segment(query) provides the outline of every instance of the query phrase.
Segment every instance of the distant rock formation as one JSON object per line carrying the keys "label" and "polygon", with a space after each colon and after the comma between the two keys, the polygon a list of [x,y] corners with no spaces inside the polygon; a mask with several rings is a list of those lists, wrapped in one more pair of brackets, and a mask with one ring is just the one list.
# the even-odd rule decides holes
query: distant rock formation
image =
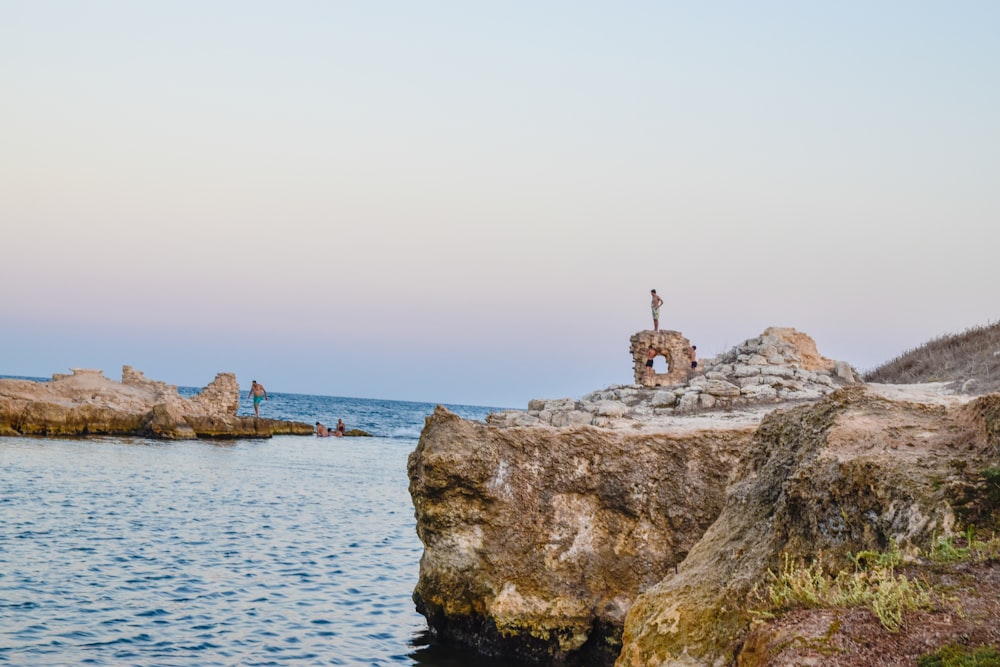
{"label": "distant rock formation", "polygon": [[[752,617],[751,588],[780,566],[782,554],[843,564],[851,553],[896,547],[909,558],[928,548],[935,536],[952,535],[969,524],[988,532],[1000,529],[1000,507],[982,472],[1000,466],[1000,394],[973,401],[929,390],[863,385],[849,365],[821,357],[809,337],[792,329],[770,329],[706,364],[706,370],[673,387],[618,386],[579,400],[531,401],[527,412],[509,411],[489,416],[485,424],[465,421],[440,407],[429,418],[407,466],[423,554],[414,599],[434,635],[494,655],[550,663],[618,666],[824,664],[823,660],[771,663],[763,650],[779,653],[796,644],[757,620],[752,642],[745,644]],[[933,630],[938,645],[959,639],[975,624],[945,610]],[[684,340],[662,331],[674,355]],[[975,596],[974,590],[957,586],[955,596]]]}
{"label": "distant rock formation", "polygon": [[100,370],[74,368],[71,374],[54,374],[49,382],[11,379],[0,379],[0,436],[32,435],[65,436],[98,435],[133,435],[165,439],[267,437],[277,434],[310,435],[313,429],[309,424],[236,416],[239,405],[239,389],[234,373],[221,373],[197,395],[189,399],[180,396],[176,386],[148,379],[140,372],[127,365],[123,367],[121,383],[105,378]]}

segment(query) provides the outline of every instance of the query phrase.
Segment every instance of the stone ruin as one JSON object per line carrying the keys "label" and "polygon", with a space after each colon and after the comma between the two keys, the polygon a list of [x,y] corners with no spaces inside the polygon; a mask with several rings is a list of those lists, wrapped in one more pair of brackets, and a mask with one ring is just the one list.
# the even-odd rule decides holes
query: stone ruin
{"label": "stone ruin", "polygon": [[[239,408],[239,386],[234,373],[218,373],[213,381],[203,388],[200,393],[186,400],[194,409],[194,413],[208,415],[236,415]],[[177,386],[146,378],[144,374],[128,365],[123,365],[122,374],[122,384],[139,388],[150,392],[161,401],[171,402],[175,398],[180,398]]]}
{"label": "stone ruin", "polygon": [[[687,380],[690,370],[689,351],[691,347],[691,342],[678,331],[658,331],[644,330],[630,337],[630,352],[633,358],[635,384],[645,386],[666,386],[679,384]],[[654,373],[648,376],[645,365],[650,347],[657,357],[665,358],[668,369],[667,373]]]}
{"label": "stone ruin", "polygon": [[[547,425],[557,427],[584,425],[608,427],[621,420],[654,421],[658,418],[687,414],[702,410],[745,408],[786,402],[817,400],[840,387],[861,382],[859,373],[847,363],[831,360],[820,355],[812,338],[792,328],[770,327],[757,337],[749,339],[717,357],[699,361],[697,369],[691,369],[688,354],[690,343],[680,332],[643,330],[629,338],[636,384],[612,386],[586,395],[579,399],[535,399],[529,402],[527,411],[507,411],[490,415],[488,422],[504,426]],[[668,371],[645,378],[645,361],[650,347],[667,361]]]}

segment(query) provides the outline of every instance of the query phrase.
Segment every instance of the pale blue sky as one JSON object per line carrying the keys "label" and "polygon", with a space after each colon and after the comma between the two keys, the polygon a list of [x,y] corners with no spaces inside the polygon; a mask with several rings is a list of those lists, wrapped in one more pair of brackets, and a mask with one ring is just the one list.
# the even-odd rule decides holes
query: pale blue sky
{"label": "pale blue sky", "polygon": [[529,398],[572,396],[631,379],[628,337],[650,325],[648,291],[655,286],[666,301],[661,326],[685,333],[709,357],[771,326],[791,326],[814,336],[822,354],[868,369],[936,336],[996,320],[1000,194],[1000,3],[988,2],[145,2],[0,0],[0,225],[0,373],[45,376],[72,366],[97,367],[116,379],[124,363],[171,383],[202,386],[219,371],[235,371],[243,386],[256,377],[268,390],[523,407]]}

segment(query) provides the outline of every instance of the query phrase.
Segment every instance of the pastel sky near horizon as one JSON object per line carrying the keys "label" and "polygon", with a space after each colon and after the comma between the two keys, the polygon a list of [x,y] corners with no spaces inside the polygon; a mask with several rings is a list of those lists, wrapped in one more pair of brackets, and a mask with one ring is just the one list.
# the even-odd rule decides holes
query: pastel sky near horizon
{"label": "pastel sky near horizon", "polygon": [[169,383],[203,387],[220,371],[235,372],[242,386],[257,378],[271,391],[517,407],[536,397],[575,396],[633,379],[628,337],[650,327],[649,289],[665,298],[661,327],[680,331],[710,357],[777,325],[810,333],[822,354],[866,370],[940,335],[996,321],[1000,204],[1000,2],[626,2],[112,1],[0,0],[0,374],[45,376],[74,367],[100,368],[116,380],[124,363]]}

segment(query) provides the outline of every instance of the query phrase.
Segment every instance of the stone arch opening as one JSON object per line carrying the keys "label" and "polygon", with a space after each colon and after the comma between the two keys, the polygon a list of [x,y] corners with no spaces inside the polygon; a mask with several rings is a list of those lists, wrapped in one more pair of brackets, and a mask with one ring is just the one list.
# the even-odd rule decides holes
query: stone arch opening
{"label": "stone arch opening", "polygon": [[[634,365],[635,383],[643,386],[654,387],[680,384],[686,381],[688,374],[688,351],[691,343],[678,331],[655,331],[646,330],[633,335],[630,340]],[[649,358],[648,353],[651,348],[654,353],[653,373],[648,373],[646,363]],[[666,367],[666,372],[659,371],[664,363]]]}
{"label": "stone arch opening", "polygon": [[[653,363],[654,361],[653,372],[659,374],[669,374],[673,366],[668,352],[666,352],[653,348],[654,352]],[[647,351],[647,355],[644,359],[644,369],[646,360],[648,360],[648,349]]]}

